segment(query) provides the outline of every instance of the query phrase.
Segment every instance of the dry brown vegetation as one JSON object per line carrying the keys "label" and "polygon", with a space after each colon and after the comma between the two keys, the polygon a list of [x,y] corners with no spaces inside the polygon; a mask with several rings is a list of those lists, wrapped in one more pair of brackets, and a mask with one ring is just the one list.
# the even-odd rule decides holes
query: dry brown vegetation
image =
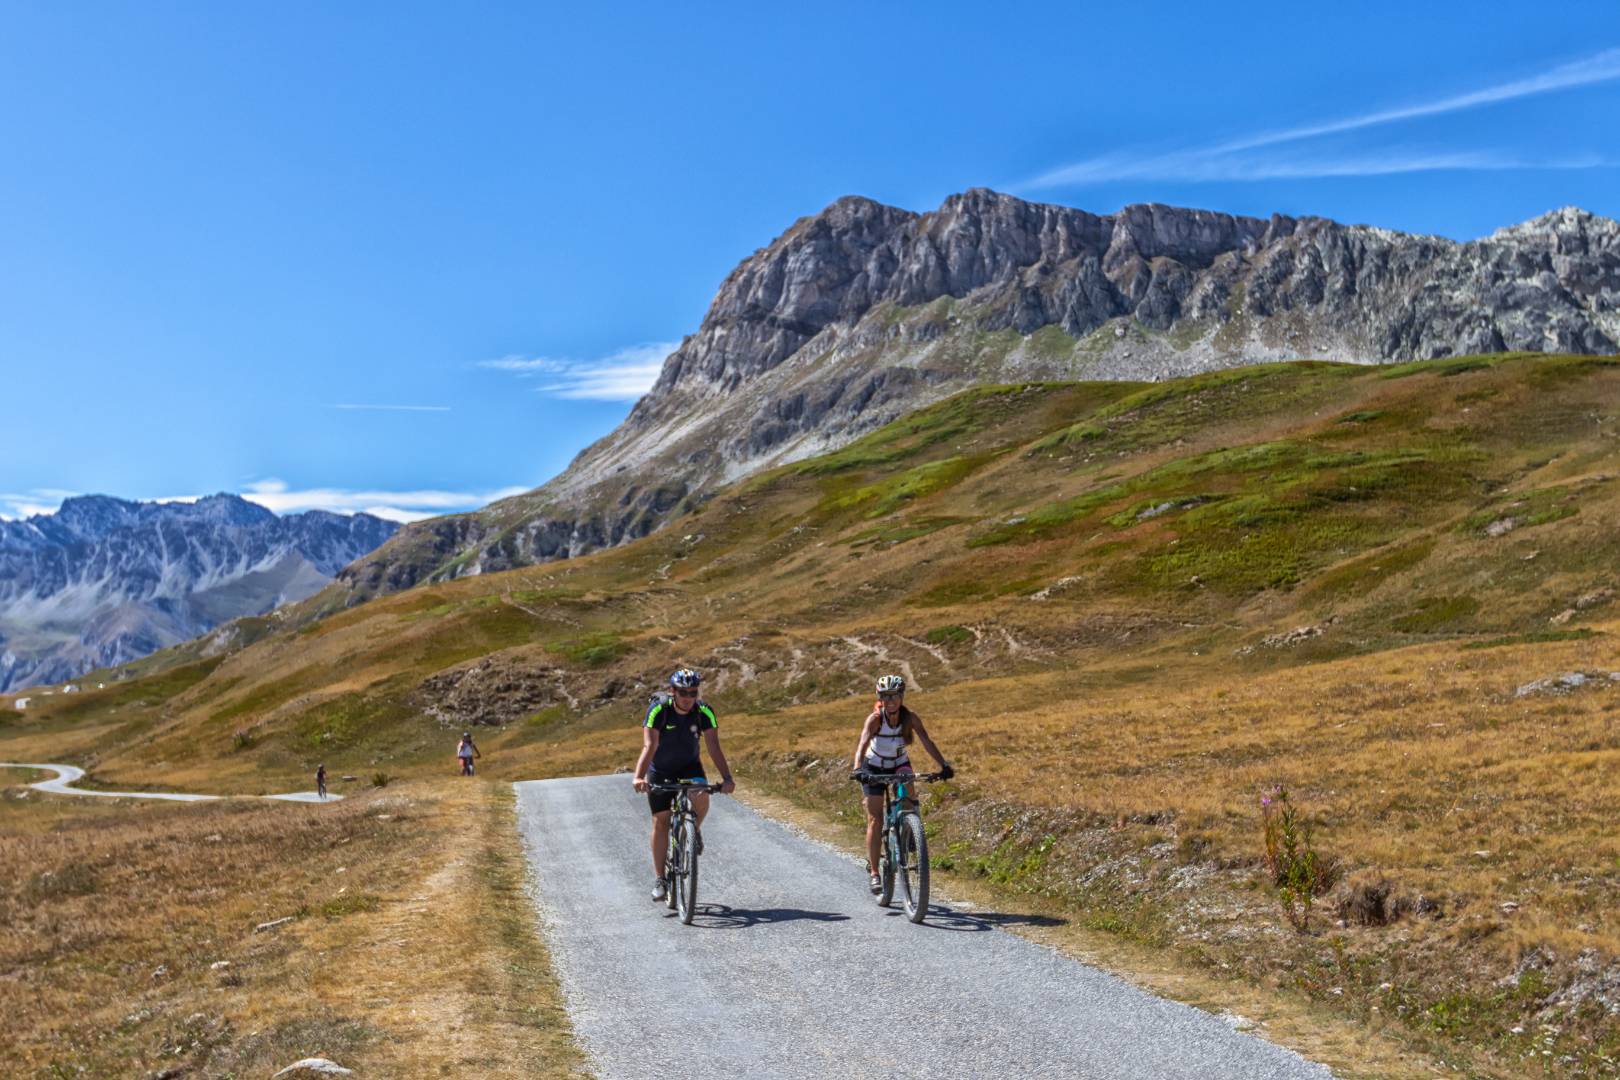
{"label": "dry brown vegetation", "polygon": [[[1614,723],[1620,502],[1620,368],[1607,358],[1503,356],[1374,369],[1322,364],[1276,365],[1165,383],[991,387],[957,397],[829,455],[745,481],[646,541],[567,563],[433,584],[342,611],[336,591],[250,630],[251,644],[210,657],[189,646],[135,664],[139,678],[0,720],[0,750],[13,759],[75,761],[108,782],[254,791],[283,790],[323,760],[338,772],[443,775],[460,726],[480,723],[486,775],[517,779],[628,765],[644,695],[674,663],[699,666],[743,777],[819,807],[857,808],[839,775],[873,675],[899,669],[963,776],[928,806],[941,873],[1056,905],[1074,924],[1163,949],[1234,983],[1279,987],[1407,1039],[1423,1059],[1495,1075],[1605,1075],[1620,1052],[1620,948]],[[1302,935],[1291,930],[1263,869],[1258,797],[1286,784],[1327,870]],[[1523,684],[1575,670],[1598,675],[1580,687],[1515,696]]]}
{"label": "dry brown vegetation", "polygon": [[[12,786],[0,798],[0,1004],[7,1018],[7,1075],[115,1077],[150,1076],[261,1077],[306,1056],[325,1056],[368,1075],[567,1075],[579,1065],[529,908],[509,797],[498,786],[409,784],[319,806],[241,802],[164,806],[52,796]],[[256,933],[257,925],[289,917],[293,921]]]}

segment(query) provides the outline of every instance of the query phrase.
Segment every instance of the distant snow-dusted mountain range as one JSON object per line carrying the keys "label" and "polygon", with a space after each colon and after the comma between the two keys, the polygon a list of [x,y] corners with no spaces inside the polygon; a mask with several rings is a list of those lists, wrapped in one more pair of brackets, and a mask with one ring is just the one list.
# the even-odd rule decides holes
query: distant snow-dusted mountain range
{"label": "distant snow-dusted mountain range", "polygon": [[99,495],[68,498],[56,513],[0,523],[0,691],[71,679],[97,667],[126,662],[201,634],[230,619],[264,612],[308,596],[325,586],[342,567],[377,547],[396,531],[396,524],[364,513],[347,516],[317,510],[283,517],[235,495],[219,494],[188,503],[135,502]]}

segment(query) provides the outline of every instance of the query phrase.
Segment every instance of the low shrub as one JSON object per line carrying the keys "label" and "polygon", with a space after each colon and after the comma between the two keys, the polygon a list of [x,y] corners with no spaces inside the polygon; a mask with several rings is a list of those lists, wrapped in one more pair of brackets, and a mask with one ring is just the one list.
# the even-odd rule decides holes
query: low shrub
{"label": "low shrub", "polygon": [[1285,786],[1276,785],[1261,798],[1262,825],[1266,867],[1271,885],[1275,890],[1287,921],[1299,933],[1307,932],[1314,898],[1329,885],[1330,869],[1313,846],[1310,827],[1290,800]]}

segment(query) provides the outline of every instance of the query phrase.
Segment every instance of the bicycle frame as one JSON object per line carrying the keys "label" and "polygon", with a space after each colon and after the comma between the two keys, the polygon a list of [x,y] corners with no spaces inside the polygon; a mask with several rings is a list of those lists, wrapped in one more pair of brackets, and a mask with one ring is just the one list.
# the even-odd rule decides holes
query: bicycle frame
{"label": "bicycle frame", "polygon": [[907,783],[902,782],[891,785],[885,785],[885,801],[883,817],[886,843],[891,853],[891,858],[897,861],[899,831],[902,815],[907,812],[904,805],[907,798]]}

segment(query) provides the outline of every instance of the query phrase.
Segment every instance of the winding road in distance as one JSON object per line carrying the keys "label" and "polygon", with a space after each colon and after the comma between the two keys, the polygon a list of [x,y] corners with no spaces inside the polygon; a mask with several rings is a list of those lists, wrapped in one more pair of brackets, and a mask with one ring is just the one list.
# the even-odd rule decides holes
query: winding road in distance
{"label": "winding road in distance", "polygon": [[1233,1029],[1216,1016],[1154,996],[996,926],[1003,917],[934,905],[925,924],[912,926],[898,911],[879,908],[865,888],[865,875],[851,860],[728,798],[716,797],[706,824],[697,916],[689,927],[652,899],[646,798],[633,793],[628,774],[517,783],[519,827],[537,882],[536,902],[577,1036],[602,1080],[673,1076],[990,1078],[1049,1077],[1070,1080],[1326,1080],[1332,1073],[1290,1051]]}
{"label": "winding road in distance", "polygon": [[226,796],[184,793],[122,792],[94,790],[74,787],[73,783],[86,775],[83,769],[72,765],[40,763],[0,763],[0,768],[31,769],[57,772],[56,778],[27,785],[33,789],[57,794],[178,801],[212,801],[227,798],[261,798],[297,802],[340,801],[342,796],[329,793],[324,800],[316,791],[258,796]]}

